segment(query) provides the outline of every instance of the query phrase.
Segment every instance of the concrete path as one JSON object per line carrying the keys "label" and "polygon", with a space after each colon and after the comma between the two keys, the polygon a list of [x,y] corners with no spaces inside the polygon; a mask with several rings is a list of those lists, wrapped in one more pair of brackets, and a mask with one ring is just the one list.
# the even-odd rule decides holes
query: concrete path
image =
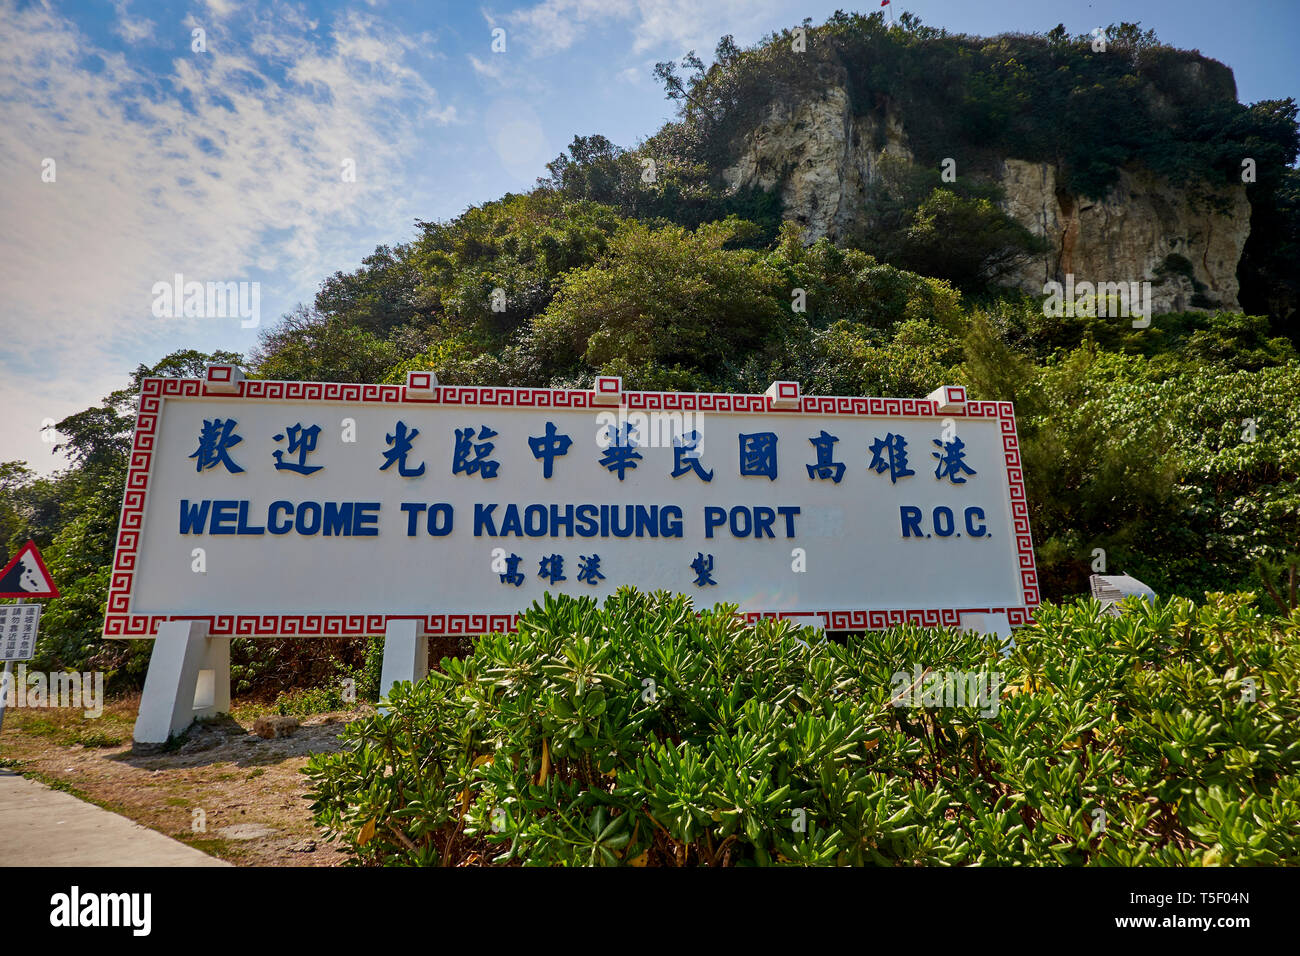
{"label": "concrete path", "polygon": [[226,866],[231,865],[171,838],[137,824],[126,818],[9,771],[0,770],[0,866]]}

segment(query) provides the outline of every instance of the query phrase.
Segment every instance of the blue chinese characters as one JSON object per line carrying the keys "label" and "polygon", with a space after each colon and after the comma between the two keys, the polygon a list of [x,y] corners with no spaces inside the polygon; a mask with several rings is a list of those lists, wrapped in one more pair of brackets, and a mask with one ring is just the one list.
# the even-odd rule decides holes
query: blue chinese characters
{"label": "blue chinese characters", "polygon": [[221,464],[231,473],[244,472],[243,468],[233,462],[228,455],[229,449],[243,441],[242,437],[232,434],[238,423],[232,418],[223,420],[219,418],[212,420],[204,420],[197,450],[188,457],[197,460],[195,472],[201,472]]}
{"label": "blue chinese characters", "polygon": [[384,463],[379,468],[380,472],[386,470],[396,463],[398,472],[402,477],[418,477],[424,474],[426,466],[423,462],[416,468],[409,468],[407,464],[407,456],[412,452],[414,439],[420,434],[418,429],[407,430],[405,423],[399,419],[396,424],[394,433],[385,435],[385,442],[393,447],[383,453]]}

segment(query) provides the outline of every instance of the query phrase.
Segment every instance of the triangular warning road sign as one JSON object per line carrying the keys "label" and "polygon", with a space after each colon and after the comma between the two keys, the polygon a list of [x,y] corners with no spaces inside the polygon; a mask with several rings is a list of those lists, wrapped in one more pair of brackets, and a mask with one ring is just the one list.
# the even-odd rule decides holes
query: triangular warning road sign
{"label": "triangular warning road sign", "polygon": [[0,598],[58,598],[60,594],[34,542],[30,541],[21,547],[15,556],[0,572]]}

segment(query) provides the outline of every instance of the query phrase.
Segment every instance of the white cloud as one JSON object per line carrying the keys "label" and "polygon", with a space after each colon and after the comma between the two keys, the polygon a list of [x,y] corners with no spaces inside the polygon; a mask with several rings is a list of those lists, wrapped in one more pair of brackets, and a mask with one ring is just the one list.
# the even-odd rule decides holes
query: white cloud
{"label": "white cloud", "polygon": [[502,76],[500,66],[488,61],[482,60],[472,54],[467,54],[467,58],[476,74],[493,79],[498,79]]}
{"label": "white cloud", "polygon": [[128,0],[114,0],[114,7],[117,19],[114,29],[116,33],[129,43],[135,44],[152,38],[154,34],[155,24],[147,18],[137,18],[131,17],[128,11]]}
{"label": "white cloud", "polygon": [[635,37],[631,51],[661,50],[673,56],[692,48],[703,54],[711,51],[719,38],[724,34],[742,35],[755,24],[773,19],[785,5],[779,0],[583,0],[543,0],[539,4],[507,14],[506,19],[532,53],[543,55],[564,51],[583,40],[590,29],[615,21],[626,21]]}
{"label": "white cloud", "polygon": [[630,18],[635,11],[637,5],[629,0],[544,0],[535,6],[511,12],[506,19],[531,51],[540,54],[548,54],[568,49],[584,35],[588,27],[595,22]]}
{"label": "white cloud", "polygon": [[[214,323],[228,322],[222,340],[238,337],[236,320],[159,320],[150,316],[151,286],[179,272],[198,281],[261,278],[263,303],[308,297],[334,263],[354,260],[357,231],[392,237],[412,222],[404,165],[418,160],[419,125],[452,123],[457,115],[404,59],[416,44],[357,13],[342,14],[323,38],[304,17],[295,23],[277,6],[274,29],[254,30],[253,56],[216,24],[208,25],[208,54],[180,54],[160,77],[120,53],[99,48],[49,7],[0,2],[0,129],[0,221],[13,226],[0,232],[0,408],[0,460],[22,457],[48,468],[48,446],[39,442],[39,423],[83,408],[122,383],[132,366],[121,355],[160,357],[181,339],[195,347],[215,347]],[[340,174],[344,158],[356,160],[356,183],[344,183]],[[55,161],[56,182],[41,182],[42,160]],[[221,15],[227,4],[209,0],[208,9]]]}
{"label": "white cloud", "polygon": [[238,3],[233,0],[204,0],[204,4],[209,12],[218,19],[222,19],[238,8]]}
{"label": "white cloud", "polygon": [[696,0],[638,0],[639,21],[635,28],[636,40],[632,49],[636,52],[659,49],[676,50],[696,49],[702,56],[712,51],[718,39],[725,34],[742,35],[756,23],[769,21],[775,18],[784,5],[776,0],[712,0],[708,3],[701,3]]}

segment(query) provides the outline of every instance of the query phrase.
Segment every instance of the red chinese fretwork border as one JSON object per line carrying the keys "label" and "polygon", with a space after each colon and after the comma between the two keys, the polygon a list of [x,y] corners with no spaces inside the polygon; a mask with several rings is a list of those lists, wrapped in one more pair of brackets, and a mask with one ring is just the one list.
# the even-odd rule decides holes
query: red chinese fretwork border
{"label": "red chinese fretwork border", "polygon": [[[106,637],[150,637],[161,622],[182,616],[131,614],[129,607],[157,427],[165,399],[207,396],[223,400],[240,399],[428,405],[449,405],[610,410],[592,402],[593,393],[585,390],[504,388],[481,386],[439,386],[430,397],[407,397],[405,385],[390,385],[242,380],[234,393],[213,393],[199,379],[149,378],[143,381],[122,509],[103,632]],[[629,410],[698,411],[762,414],[792,414],[940,418],[998,418],[1001,428],[1024,605],[1002,608],[940,609],[872,609],[801,612],[756,611],[745,614],[748,622],[767,617],[820,616],[828,630],[879,629],[902,623],[957,627],[965,613],[1006,613],[1012,627],[1028,622],[1040,600],[1019,448],[1011,403],[969,401],[961,412],[940,415],[934,402],[924,399],[823,396],[803,396],[798,410],[777,408],[767,395],[658,392],[623,392],[622,405]],[[209,622],[211,634],[235,636],[357,636],[383,633],[388,620],[411,619],[411,615],[305,614],[185,616]],[[518,614],[436,614],[419,617],[427,634],[475,634],[515,629]]]}

